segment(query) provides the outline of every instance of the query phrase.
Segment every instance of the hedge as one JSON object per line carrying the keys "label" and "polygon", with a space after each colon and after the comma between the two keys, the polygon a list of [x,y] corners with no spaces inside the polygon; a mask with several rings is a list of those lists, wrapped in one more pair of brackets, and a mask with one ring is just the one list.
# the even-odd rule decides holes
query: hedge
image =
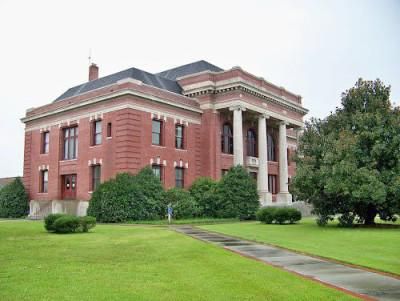
{"label": "hedge", "polygon": [[257,220],[267,224],[277,223],[278,224],[283,224],[288,223],[292,224],[296,222],[301,220],[302,216],[300,211],[294,208],[290,207],[264,207],[259,209],[256,214]]}
{"label": "hedge", "polygon": [[95,227],[96,223],[96,218],[91,216],[80,217],[69,215],[57,213],[58,214],[49,214],[45,219],[44,223],[45,223],[44,227],[48,232],[63,233],[86,232]]}

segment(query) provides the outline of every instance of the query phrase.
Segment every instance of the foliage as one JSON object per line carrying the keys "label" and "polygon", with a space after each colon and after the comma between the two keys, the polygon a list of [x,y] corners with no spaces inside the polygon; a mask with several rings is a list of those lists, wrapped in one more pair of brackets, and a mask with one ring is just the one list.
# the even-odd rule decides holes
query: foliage
{"label": "foliage", "polygon": [[268,224],[272,224],[272,223],[274,220],[274,215],[277,208],[278,207],[274,207],[268,206],[270,207],[264,207],[259,209],[256,213],[256,217],[258,221]]}
{"label": "foliage", "polygon": [[256,212],[257,220],[267,224],[271,224],[274,222],[279,224],[283,224],[288,223],[292,224],[301,220],[302,216],[300,211],[295,208],[287,207],[263,207]]}
{"label": "foliage", "polygon": [[189,191],[194,200],[197,204],[200,210],[199,215],[206,217],[213,217],[217,216],[217,201],[216,194],[217,182],[207,177],[200,177],[194,181],[189,189]]}
{"label": "foliage", "polygon": [[80,227],[82,232],[88,232],[88,231],[96,226],[96,218],[91,216],[82,216],[84,217],[80,217]]}
{"label": "foliage", "polygon": [[161,218],[164,214],[165,207],[165,203],[163,199],[163,188],[159,180],[153,174],[151,168],[145,167],[136,176],[128,173],[121,173],[117,175],[115,179],[111,179],[101,184],[93,194],[90,203],[89,201],[88,215],[94,216],[99,222],[124,222],[128,220],[148,220]]}
{"label": "foliage", "polygon": [[173,218],[178,219],[191,218],[199,216],[200,210],[197,204],[194,199],[188,191],[183,189],[177,188],[172,188],[165,192],[165,202],[172,205],[173,209]]}
{"label": "foliage", "polygon": [[50,214],[46,217],[44,221],[44,225],[45,229],[49,232],[64,233],[69,233],[81,231],[83,232],[87,232],[91,229],[96,226],[96,218],[91,216],[87,216],[79,217],[74,216],[60,213]]}
{"label": "foliage", "polygon": [[400,213],[400,113],[398,109],[393,109],[389,99],[390,93],[390,87],[385,86],[381,81],[364,81],[360,79],[355,86],[342,94],[342,106],[324,120],[314,119],[307,123],[299,145],[299,155],[296,159],[297,169],[292,185],[293,192],[298,199],[307,201],[313,204],[315,213],[319,216],[318,225],[324,225],[336,215],[340,215],[339,221],[341,226],[350,226],[355,221],[367,224],[373,224],[375,216],[379,214],[380,218],[387,221],[392,221],[396,219],[395,213]]}
{"label": "foliage", "polygon": [[49,215],[45,217],[44,222],[44,226],[47,231],[52,232],[50,231],[55,231],[54,224],[55,221],[59,218],[63,216],[65,216],[65,214],[57,213],[55,214],[49,214]]}
{"label": "foliage", "polygon": [[216,216],[225,218],[230,217],[236,217],[242,220],[253,219],[257,210],[259,207],[259,198],[255,181],[251,177],[247,171],[242,166],[238,165],[239,166],[232,167],[219,182],[216,190],[217,204]]}
{"label": "foliage", "polygon": [[58,217],[54,222],[53,227],[55,232],[64,234],[69,233],[77,232],[80,226],[80,221],[79,217],[74,216],[70,215],[63,215],[65,216]]}
{"label": "foliage", "polygon": [[29,209],[29,199],[22,182],[20,178],[16,178],[15,180],[3,187],[0,191],[0,217],[11,218],[17,218],[22,217],[28,215]]}

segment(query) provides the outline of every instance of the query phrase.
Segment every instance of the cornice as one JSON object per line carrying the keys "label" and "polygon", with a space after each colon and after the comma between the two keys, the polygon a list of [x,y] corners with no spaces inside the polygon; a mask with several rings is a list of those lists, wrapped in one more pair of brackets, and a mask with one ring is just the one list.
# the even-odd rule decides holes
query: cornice
{"label": "cornice", "polygon": [[93,97],[81,102],[63,107],[58,108],[47,112],[35,115],[23,117],[21,120],[24,123],[57,114],[88,106],[97,103],[110,99],[122,96],[128,95],[140,97],[146,99],[160,103],[166,104],[171,106],[198,113],[202,113],[201,109],[194,108],[190,106],[163,99],[159,97],[151,95],[130,89],[124,89],[118,91],[95,97]]}
{"label": "cornice", "polygon": [[262,99],[266,100],[268,102],[277,104],[282,106],[292,111],[300,113],[304,115],[308,113],[308,110],[296,104],[289,101],[270,92],[265,91],[243,80],[237,80],[237,81],[226,83],[228,84],[218,85],[218,83],[212,84],[209,80],[206,85],[186,92],[185,91],[185,95],[191,97],[195,97],[206,94],[219,94],[228,92],[236,90],[239,90],[255,96]]}

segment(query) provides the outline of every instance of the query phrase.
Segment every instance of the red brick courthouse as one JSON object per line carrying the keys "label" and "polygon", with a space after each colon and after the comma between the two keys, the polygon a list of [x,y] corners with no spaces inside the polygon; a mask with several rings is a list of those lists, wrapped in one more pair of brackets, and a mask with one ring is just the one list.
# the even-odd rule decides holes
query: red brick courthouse
{"label": "red brick courthouse", "polygon": [[200,61],[154,74],[132,68],[98,79],[99,68],[93,63],[89,68],[89,81],[69,89],[50,104],[27,110],[26,115],[22,120],[25,125],[24,181],[30,197],[30,216],[41,217],[51,212],[67,212],[80,215],[85,214],[91,194],[99,183],[113,177],[120,172],[136,172],[147,165],[151,165],[155,174],[160,178],[166,188],[175,187],[189,187],[196,177],[207,176],[218,179],[233,165],[242,164],[257,179],[260,201],[264,205],[276,203],[291,204],[292,198],[288,191],[288,183],[295,170],[295,164],[289,159],[296,148],[298,130],[303,126],[303,117],[308,111],[302,106],[301,97],[237,67],[225,70],[204,61]]}

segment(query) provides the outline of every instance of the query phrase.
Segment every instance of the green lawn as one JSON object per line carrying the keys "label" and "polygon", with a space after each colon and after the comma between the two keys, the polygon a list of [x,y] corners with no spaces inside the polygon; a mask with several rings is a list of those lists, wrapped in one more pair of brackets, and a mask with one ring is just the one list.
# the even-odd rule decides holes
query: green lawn
{"label": "green lawn", "polygon": [[91,233],[62,235],[50,234],[44,231],[42,222],[14,221],[0,221],[0,300],[183,300],[353,300],[353,298],[338,291],[250,259],[245,258],[213,245],[207,244],[172,231],[165,227],[139,226],[98,225]]}
{"label": "green lawn", "polygon": [[214,225],[206,225],[200,227],[208,230],[215,231],[256,241],[263,242],[307,253],[338,260],[383,271],[400,274],[400,228],[391,229],[373,228],[340,228],[333,224],[323,227],[318,227],[313,219],[310,218],[302,220],[299,224],[291,225],[267,225],[256,222]]}

